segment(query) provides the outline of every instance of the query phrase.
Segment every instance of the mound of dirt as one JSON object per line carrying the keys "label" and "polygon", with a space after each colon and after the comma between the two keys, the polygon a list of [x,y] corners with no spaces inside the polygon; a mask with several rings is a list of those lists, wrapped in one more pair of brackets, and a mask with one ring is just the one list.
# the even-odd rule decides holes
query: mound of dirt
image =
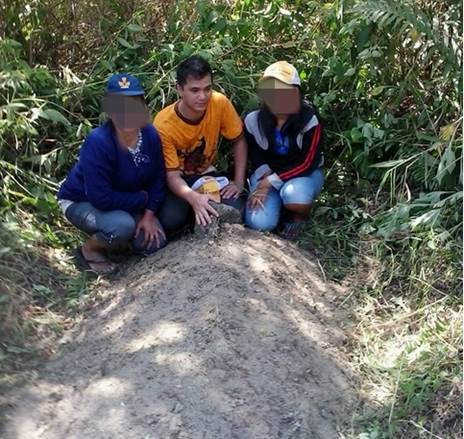
{"label": "mound of dirt", "polygon": [[3,435],[9,439],[115,438],[208,439],[336,438],[353,411],[356,398],[355,381],[345,360],[342,346],[346,336],[338,324],[343,318],[336,306],[337,298],[343,292],[324,280],[317,263],[293,244],[234,225],[226,225],[215,242],[188,237],[173,243],[158,253],[142,261],[130,263],[105,292],[106,300],[70,333],[54,359],[39,372],[39,377],[15,395]]}

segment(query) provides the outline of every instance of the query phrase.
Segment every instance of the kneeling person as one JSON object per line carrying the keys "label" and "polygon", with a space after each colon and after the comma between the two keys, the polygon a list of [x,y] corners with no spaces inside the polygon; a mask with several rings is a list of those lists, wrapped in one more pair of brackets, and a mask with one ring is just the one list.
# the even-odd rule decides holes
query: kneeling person
{"label": "kneeling person", "polygon": [[313,106],[303,100],[300,78],[294,66],[284,61],[279,61],[268,67],[258,85],[258,92],[262,101],[261,108],[249,113],[244,119],[245,133],[248,142],[252,172],[250,179],[250,193],[245,214],[245,223],[251,228],[264,231],[274,230],[281,224],[280,235],[288,239],[298,239],[305,226],[312,204],[322,189],[324,179],[322,170],[323,158],[320,140],[321,127]]}
{"label": "kneeling person", "polygon": [[104,108],[109,117],[103,125],[92,130],[83,143],[78,160],[61,186],[57,196],[58,202],[66,217],[72,224],[90,235],[89,239],[74,252],[77,262],[81,268],[101,273],[115,272],[116,266],[107,259],[106,252],[110,248],[130,243],[136,252],[144,254],[151,253],[164,246],[166,241],[163,229],[156,216],[159,207],[165,196],[165,170],[159,136],[151,124],[144,98],[144,92],[137,79],[129,75],[120,74],[111,76],[107,84]]}
{"label": "kneeling person", "polygon": [[[244,186],[247,155],[247,148],[242,128],[242,123],[231,102],[222,94],[212,90],[213,76],[211,68],[207,61],[197,55],[184,60],[178,67],[176,74],[176,86],[180,99],[162,110],[154,119],[154,125],[161,136],[167,175],[167,183],[169,190],[165,202],[160,210],[160,220],[167,232],[173,232],[187,224],[190,205],[193,210],[196,223],[206,228],[218,214],[217,209],[224,205],[230,206],[235,209],[240,220],[243,203],[240,197]],[[210,194],[200,193],[192,188],[199,179],[206,176],[218,178],[218,182],[224,181],[223,177],[214,166],[217,158],[217,144],[221,135],[233,144],[234,152],[234,180],[227,183],[220,191],[220,205],[216,205],[216,209],[209,202],[215,199]]]}

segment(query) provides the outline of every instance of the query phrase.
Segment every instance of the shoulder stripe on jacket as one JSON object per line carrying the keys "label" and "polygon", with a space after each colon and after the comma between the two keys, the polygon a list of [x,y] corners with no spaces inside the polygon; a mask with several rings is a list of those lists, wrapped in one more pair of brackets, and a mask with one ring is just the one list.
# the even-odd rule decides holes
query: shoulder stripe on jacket
{"label": "shoulder stripe on jacket", "polygon": [[308,153],[303,163],[298,166],[283,173],[278,174],[281,179],[289,179],[298,174],[309,168],[312,163],[317,150],[318,145],[320,137],[320,125],[318,124],[314,129],[314,131],[311,142],[310,148],[308,149]]}

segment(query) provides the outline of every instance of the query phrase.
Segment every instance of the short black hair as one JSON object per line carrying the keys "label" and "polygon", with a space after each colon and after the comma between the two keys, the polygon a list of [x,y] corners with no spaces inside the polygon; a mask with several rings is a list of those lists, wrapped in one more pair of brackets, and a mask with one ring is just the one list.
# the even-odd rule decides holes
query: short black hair
{"label": "short black hair", "polygon": [[213,77],[212,69],[210,65],[205,59],[198,55],[194,55],[181,62],[177,68],[176,73],[176,78],[177,84],[181,86],[181,87],[185,85],[187,81],[189,76],[193,77],[195,79],[203,79],[207,74],[211,75],[211,81]]}

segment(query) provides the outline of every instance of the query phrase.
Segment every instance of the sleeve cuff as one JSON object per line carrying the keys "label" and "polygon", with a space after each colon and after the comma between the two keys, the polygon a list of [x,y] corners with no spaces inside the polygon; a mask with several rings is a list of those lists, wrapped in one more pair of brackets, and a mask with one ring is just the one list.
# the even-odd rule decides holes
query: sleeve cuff
{"label": "sleeve cuff", "polygon": [[230,138],[226,138],[226,140],[232,143],[234,143],[241,139],[243,136],[244,138],[244,133],[242,130],[241,132],[238,136],[228,139]]}
{"label": "sleeve cuff", "polygon": [[158,211],[160,204],[161,203],[157,200],[155,201],[149,201],[149,202],[146,207],[147,210],[150,210],[155,213]]}
{"label": "sleeve cuff", "polygon": [[268,180],[275,189],[278,190],[282,187],[284,183],[280,178],[277,173],[273,173],[267,177]]}
{"label": "sleeve cuff", "polygon": [[147,205],[149,201],[149,197],[147,193],[145,192],[140,192],[139,194],[141,198],[140,204],[142,208],[147,206]]}
{"label": "sleeve cuff", "polygon": [[264,164],[260,166],[254,171],[253,176],[257,180],[258,180],[262,179],[263,175],[269,172],[272,172],[271,168],[266,164]]}

